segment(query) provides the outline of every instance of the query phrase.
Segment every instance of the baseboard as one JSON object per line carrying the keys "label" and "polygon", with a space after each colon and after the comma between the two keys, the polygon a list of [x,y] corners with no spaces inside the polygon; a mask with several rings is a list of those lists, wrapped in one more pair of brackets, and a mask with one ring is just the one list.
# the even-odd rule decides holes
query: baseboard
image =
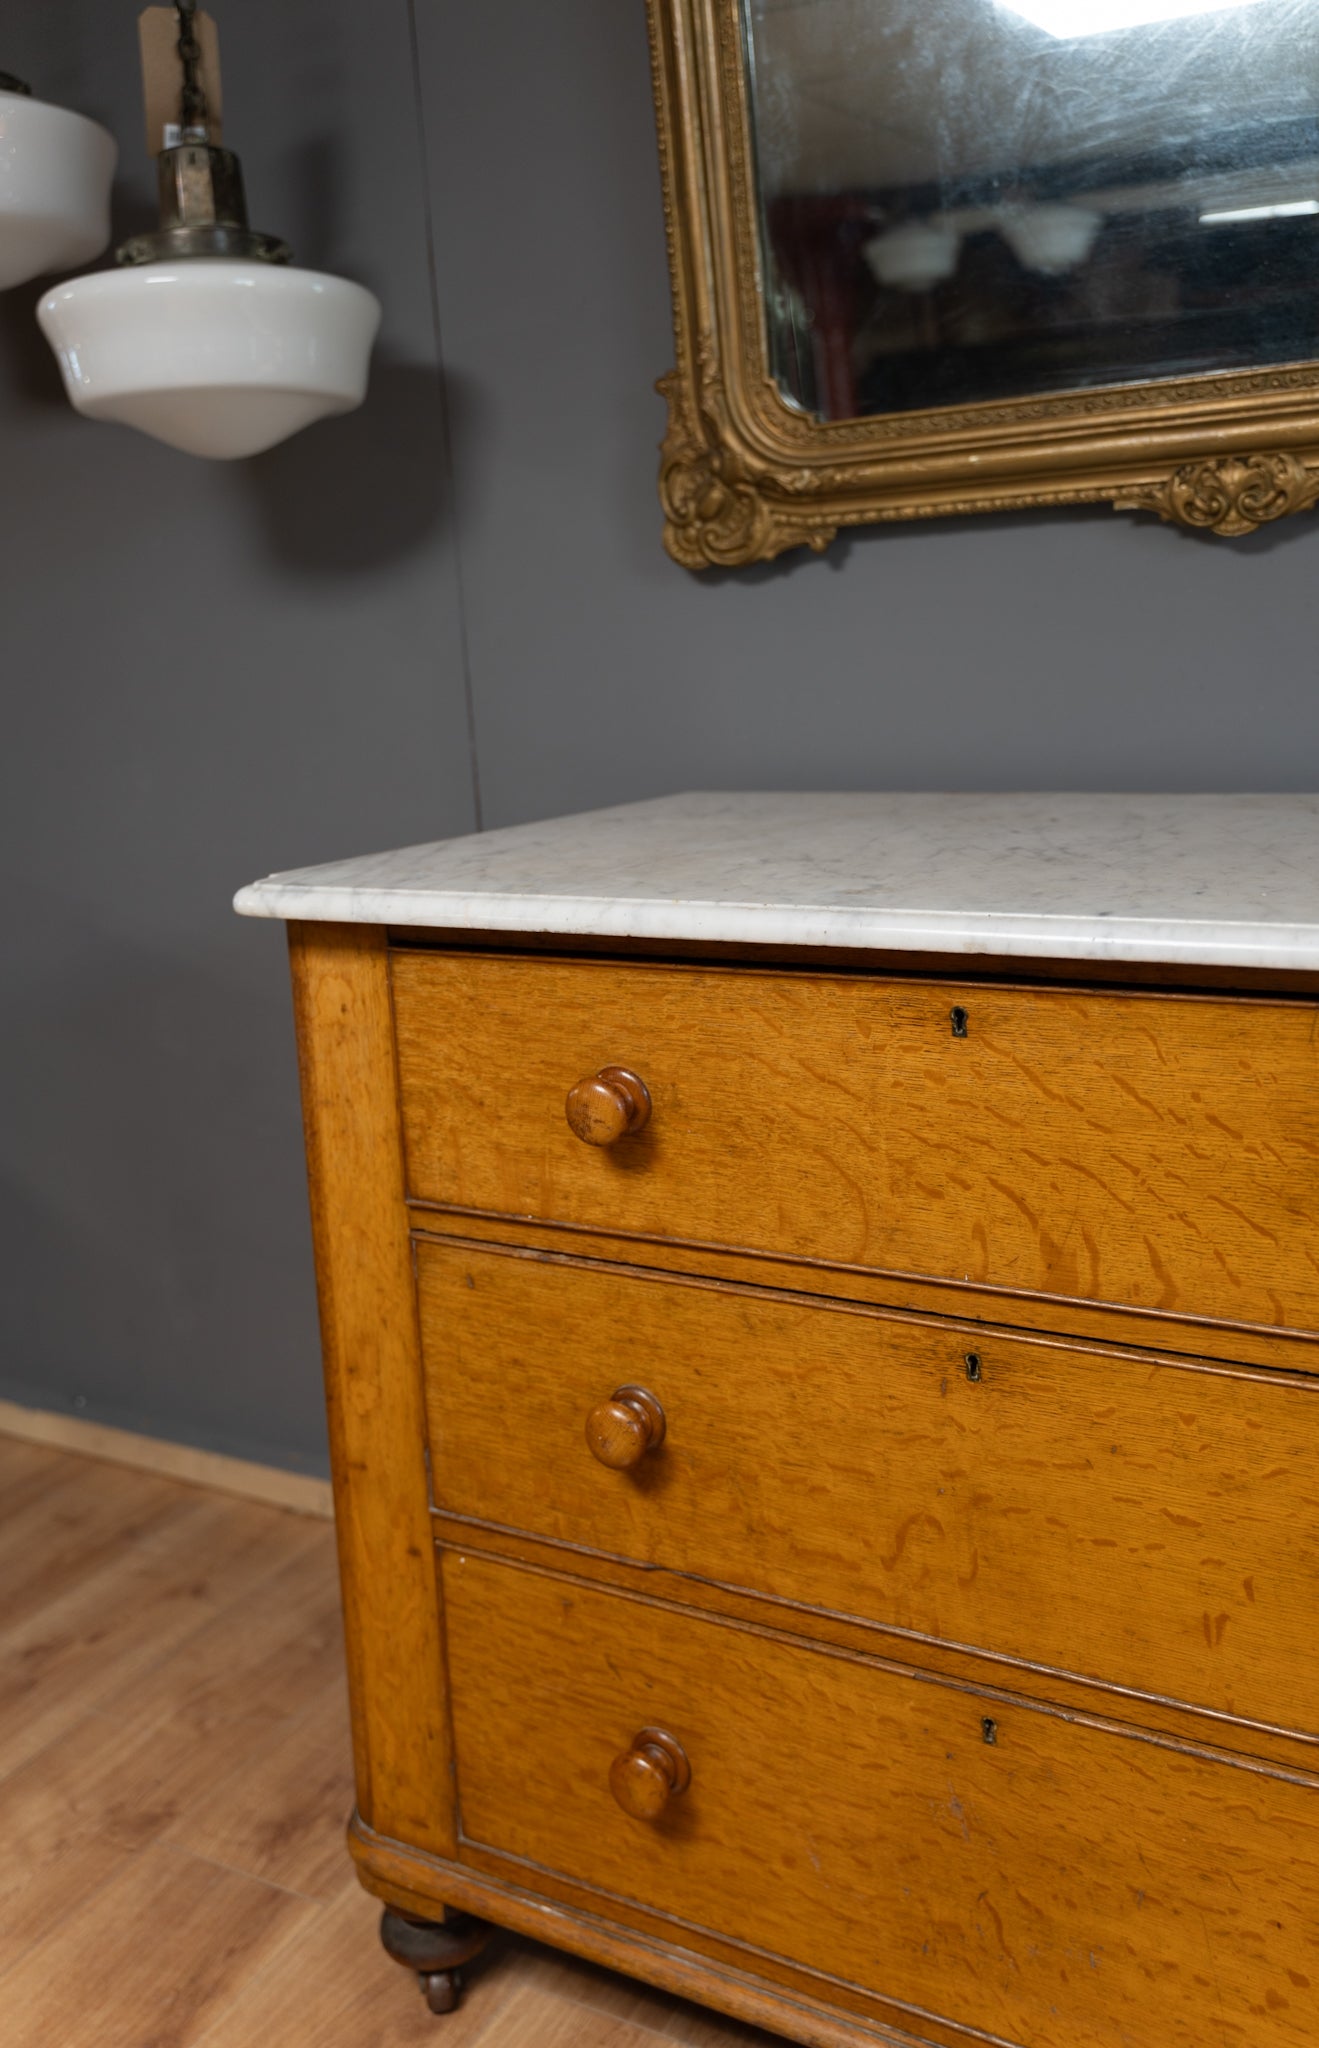
{"label": "baseboard", "polygon": [[32,1409],[0,1399],[0,1435],[124,1465],[308,1515],[329,1518],[333,1512],[330,1481],[136,1434],[61,1413]]}

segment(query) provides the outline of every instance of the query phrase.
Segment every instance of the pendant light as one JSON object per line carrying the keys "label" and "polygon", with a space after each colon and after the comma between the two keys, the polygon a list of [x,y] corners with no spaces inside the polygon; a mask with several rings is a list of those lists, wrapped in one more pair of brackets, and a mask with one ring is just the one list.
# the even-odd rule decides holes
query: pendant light
{"label": "pendant light", "polygon": [[1087,261],[1104,221],[1101,213],[1068,203],[1019,203],[998,209],[996,221],[1021,266],[1042,276],[1060,277]]}
{"label": "pendant light", "polygon": [[86,117],[32,97],[30,87],[8,73],[0,72],[0,290],[8,289],[48,272],[87,262],[104,250],[110,240],[110,189],[117,158],[117,144],[107,130]]}
{"label": "pendant light", "polygon": [[911,220],[895,226],[866,243],[862,253],[875,278],[880,284],[914,293],[927,291],[954,275],[959,258],[960,238],[957,227],[946,220]]}
{"label": "pendant light", "polygon": [[182,80],[179,134],[158,156],[160,227],[124,243],[115,254],[119,268],[74,279],[48,292],[37,314],[56,355],[72,405],[89,417],[123,422],[192,455],[217,459],[248,457],[276,444],[321,417],[354,409],[365,397],[371,348],[382,316],[378,300],[357,283],[291,266],[287,244],[249,228],[240,160],[210,140],[196,29],[196,0],[176,0]]}

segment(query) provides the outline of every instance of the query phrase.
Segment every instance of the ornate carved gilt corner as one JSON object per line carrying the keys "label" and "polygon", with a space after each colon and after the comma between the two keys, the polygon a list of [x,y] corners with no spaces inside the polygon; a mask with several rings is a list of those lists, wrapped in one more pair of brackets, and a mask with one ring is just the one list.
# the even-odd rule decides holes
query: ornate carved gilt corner
{"label": "ornate carved gilt corner", "polygon": [[[1150,512],[1189,529],[1235,537],[1319,503],[1319,360],[849,419],[817,419],[783,397],[770,370],[741,0],[648,0],[677,365],[658,385],[669,406],[660,480],[667,550],[686,569],[733,568],[766,561],[799,546],[821,554],[840,531],[867,524],[1090,504]],[[1249,452],[1216,454],[1229,441]]]}
{"label": "ornate carved gilt corner", "polygon": [[[665,545],[672,558],[687,569],[732,568],[767,561],[799,545],[823,553],[838,530],[801,491],[802,477],[811,488],[816,479],[806,471],[784,477],[779,461],[758,455],[735,423],[733,397],[741,399],[743,364],[763,356],[759,266],[754,246],[751,154],[741,84],[740,0],[720,1],[717,26],[707,0],[647,0],[665,221],[671,277],[677,366],[656,383],[669,408],[659,474]],[[705,170],[703,133],[709,114],[703,115],[695,80],[707,71],[739,109],[732,131],[723,131],[728,151],[717,173]],[[715,310],[732,279],[740,299],[735,315]],[[761,361],[758,382],[768,381]],[[714,27],[715,44],[704,39]]]}
{"label": "ornate carved gilt corner", "polygon": [[1152,510],[1166,522],[1227,537],[1238,537],[1254,533],[1263,525],[1314,507],[1319,500],[1319,468],[1310,468],[1295,455],[1284,451],[1219,457],[1182,465],[1163,484],[1140,486],[1114,499],[1115,510]]}
{"label": "ornate carved gilt corner", "polygon": [[714,422],[706,423],[680,369],[658,379],[657,388],[669,406],[668,430],[662,445],[660,495],[665,517],[664,542],[669,553],[680,565],[692,569],[743,566],[772,559],[789,548],[803,545],[818,553],[825,551],[839,530],[812,515],[811,508],[781,493],[763,473],[757,473]]}

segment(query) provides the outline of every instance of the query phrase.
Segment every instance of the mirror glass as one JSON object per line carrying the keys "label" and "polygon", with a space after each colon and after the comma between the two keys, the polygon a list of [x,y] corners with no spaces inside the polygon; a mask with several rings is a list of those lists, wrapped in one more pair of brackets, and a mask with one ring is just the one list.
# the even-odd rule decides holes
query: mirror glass
{"label": "mirror glass", "polygon": [[787,401],[823,419],[846,419],[1319,358],[1319,0],[741,0],[755,138],[770,361]]}

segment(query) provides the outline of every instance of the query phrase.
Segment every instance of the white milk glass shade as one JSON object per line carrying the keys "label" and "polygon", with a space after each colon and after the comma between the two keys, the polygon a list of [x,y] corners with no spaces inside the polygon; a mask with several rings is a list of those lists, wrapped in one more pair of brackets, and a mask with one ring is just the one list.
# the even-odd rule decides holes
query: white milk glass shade
{"label": "white milk glass shade", "polygon": [[890,229],[867,243],[862,253],[877,281],[884,285],[914,292],[927,290],[951,277],[956,270],[960,247],[960,237],[956,228],[937,221],[911,221]]}
{"label": "white milk glass shade", "polygon": [[49,291],[37,311],[40,323],[58,358],[71,403],[88,417],[125,423],[191,455],[231,460],[258,454],[322,417],[354,409],[365,398],[371,350],[381,318],[380,304],[366,288],[329,275],[255,261],[194,258],[143,264],[74,279]]}
{"label": "white milk glass shade", "polygon": [[84,116],[17,93],[0,91],[0,291],[51,271],[65,269],[89,261],[105,248],[110,238],[110,188],[117,160],[117,144],[108,131]]}
{"label": "white milk glass shade", "polygon": [[1022,267],[1045,276],[1062,276],[1087,260],[1104,222],[1100,213],[1065,204],[1037,204],[1002,209],[997,221]]}

